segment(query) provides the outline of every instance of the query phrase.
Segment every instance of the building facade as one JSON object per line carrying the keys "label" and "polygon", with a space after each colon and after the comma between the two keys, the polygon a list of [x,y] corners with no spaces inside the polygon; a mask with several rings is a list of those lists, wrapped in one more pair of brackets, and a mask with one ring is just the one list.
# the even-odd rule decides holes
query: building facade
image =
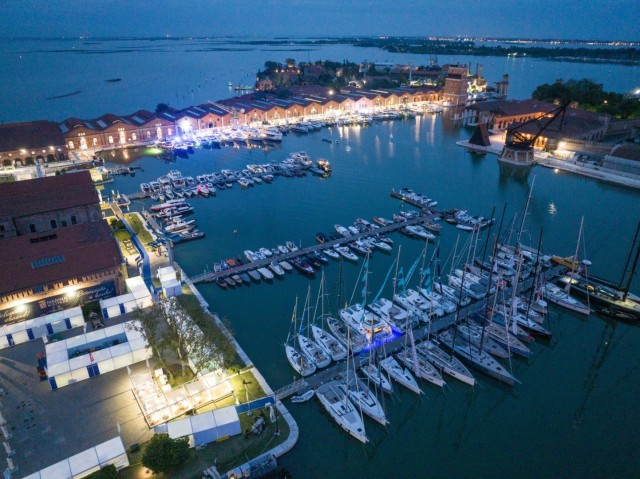
{"label": "building facade", "polygon": [[17,182],[0,184],[0,272],[0,326],[50,313],[94,299],[120,294],[124,289],[121,254],[110,228],[102,218],[98,196],[88,171]]}

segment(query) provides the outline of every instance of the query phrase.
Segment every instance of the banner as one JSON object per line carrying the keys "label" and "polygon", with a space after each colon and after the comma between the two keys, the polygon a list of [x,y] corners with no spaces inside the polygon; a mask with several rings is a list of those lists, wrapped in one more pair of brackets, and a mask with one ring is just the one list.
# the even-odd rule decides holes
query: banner
{"label": "banner", "polygon": [[113,280],[97,285],[62,294],[47,297],[37,301],[28,302],[8,309],[0,310],[0,325],[10,324],[39,317],[59,311],[62,311],[94,301],[112,297],[116,295],[116,286]]}

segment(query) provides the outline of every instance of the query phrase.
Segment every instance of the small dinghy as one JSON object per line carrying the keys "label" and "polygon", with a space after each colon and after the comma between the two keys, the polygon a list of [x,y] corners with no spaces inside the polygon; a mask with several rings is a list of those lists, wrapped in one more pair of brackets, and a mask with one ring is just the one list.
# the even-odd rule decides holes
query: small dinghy
{"label": "small dinghy", "polygon": [[313,389],[308,390],[308,391],[301,395],[297,395],[292,397],[291,400],[292,403],[303,403],[307,401],[312,398],[315,394],[315,390]]}

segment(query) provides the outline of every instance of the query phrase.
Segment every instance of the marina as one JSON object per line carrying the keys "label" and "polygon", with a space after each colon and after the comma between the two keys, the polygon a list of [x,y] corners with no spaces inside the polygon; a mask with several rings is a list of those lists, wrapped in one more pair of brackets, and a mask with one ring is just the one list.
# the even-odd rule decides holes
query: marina
{"label": "marina", "polygon": [[[527,220],[525,239],[532,245],[540,227],[544,228],[543,250],[567,255],[574,252],[576,226],[586,211],[586,255],[593,263],[592,274],[616,279],[624,268],[624,256],[636,226],[638,191],[540,167],[521,173],[499,168],[494,157],[471,154],[454,142],[468,139],[473,131],[452,125],[447,108],[441,115],[421,116],[411,121],[376,122],[367,126],[335,126],[317,133],[289,135],[277,149],[248,148],[198,149],[186,158],[179,157],[170,165],[148,155],[133,161],[145,170],[114,177],[114,189],[125,192],[138,191],[140,182],[155,180],[173,168],[195,177],[205,171],[242,170],[246,164],[280,161],[291,152],[305,149],[314,158],[328,158],[336,172],[328,181],[276,181],[268,188],[240,189],[236,184],[215,199],[192,201],[199,228],[207,234],[202,241],[189,242],[174,249],[175,258],[185,272],[196,277],[215,260],[238,257],[244,250],[290,242],[309,246],[319,229],[329,232],[333,223],[350,224],[355,218],[376,215],[391,219],[408,207],[407,201],[388,201],[389,191],[402,185],[437,199],[441,208],[461,207],[478,216],[508,204],[507,218],[524,203],[533,176],[539,185]],[[633,371],[638,343],[637,326],[597,315],[581,316],[549,304],[547,321],[554,335],[551,340],[529,343],[531,357],[527,362],[513,358],[513,373],[521,383],[509,387],[474,371],[478,386],[473,388],[447,377],[444,392],[420,381],[428,399],[423,401],[413,392],[395,386],[393,403],[387,398],[386,415],[392,426],[383,429],[365,418],[369,443],[366,447],[342,433],[313,397],[303,404],[287,404],[299,427],[301,439],[291,452],[279,459],[298,477],[391,477],[425,471],[434,477],[556,476],[569,469],[574,476],[630,477],[635,474],[639,451],[633,447],[638,414],[634,392],[640,387]],[[78,95],[72,103],[61,99],[55,106],[27,100],[38,96],[41,86],[14,97],[7,95],[7,103],[26,120],[59,115],[94,118],[106,111],[131,111],[131,105],[143,104],[152,110],[160,98],[175,99],[180,108],[192,103],[190,91],[195,88],[196,101],[225,97],[228,79],[241,78],[237,62],[254,67],[275,56],[273,51],[252,50],[242,55],[234,48],[211,55],[187,53],[194,80],[182,76],[180,85],[168,82],[151,90],[147,82],[164,67],[169,78],[176,70],[140,55],[121,55],[126,71],[114,71],[109,77],[139,78],[116,96]],[[294,296],[304,296],[312,277],[288,274],[286,282],[275,279],[263,286],[220,289],[215,283],[203,282],[197,286],[213,309],[232,324],[235,336],[275,390],[292,384],[292,371],[282,351]],[[535,85],[557,77],[557,61],[479,57],[489,75],[511,73],[513,98],[528,98]],[[600,78],[619,92],[632,87],[629,66],[562,63],[563,76]],[[339,46],[318,46],[311,56],[331,58],[376,58],[421,64],[423,56],[391,52],[377,53],[374,49]],[[470,234],[443,223],[439,237],[443,260],[453,253],[458,235],[463,243]],[[370,258],[373,281],[380,282],[394,255],[375,253]],[[425,243],[394,234],[394,252],[402,244],[402,258],[414,256]],[[208,71],[238,69],[212,82],[201,93],[194,82]],[[103,60],[103,55],[69,55],[70,68],[86,68],[85,61]],[[178,39],[164,44],[170,58],[182,58],[186,55]],[[345,262],[344,273],[350,286],[363,261]],[[148,207],[148,200],[129,195],[132,211]],[[529,444],[526,468],[513,444]],[[335,304],[337,286],[330,284],[333,312],[344,306]],[[23,71],[17,64],[10,55],[7,71]],[[66,51],[69,42],[56,42],[54,48]],[[55,79],[70,69],[51,69]],[[451,57],[441,61],[464,62],[469,58]],[[593,441],[593,437],[613,437],[615,441]],[[338,464],[325,456],[345,458]],[[118,165],[111,155],[105,155],[111,165]],[[77,110],[81,98],[87,110]],[[631,290],[638,292],[637,276]],[[383,294],[391,298],[389,285]]]}

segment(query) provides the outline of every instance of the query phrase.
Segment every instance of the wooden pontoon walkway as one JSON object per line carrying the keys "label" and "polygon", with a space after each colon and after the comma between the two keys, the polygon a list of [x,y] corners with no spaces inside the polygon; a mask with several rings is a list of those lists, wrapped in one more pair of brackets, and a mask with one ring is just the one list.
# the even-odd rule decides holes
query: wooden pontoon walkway
{"label": "wooden pontoon walkway", "polygon": [[387,233],[395,231],[406,226],[432,221],[439,215],[434,214],[428,214],[419,216],[402,222],[398,222],[387,226],[382,226],[378,228],[341,238],[327,241],[324,243],[301,248],[296,251],[277,255],[238,266],[217,272],[210,271],[190,278],[194,284],[201,282],[211,281],[258,268],[268,266],[273,260],[278,261],[294,259],[305,255],[314,251],[321,251],[332,247],[336,245],[349,243],[358,239]]}

